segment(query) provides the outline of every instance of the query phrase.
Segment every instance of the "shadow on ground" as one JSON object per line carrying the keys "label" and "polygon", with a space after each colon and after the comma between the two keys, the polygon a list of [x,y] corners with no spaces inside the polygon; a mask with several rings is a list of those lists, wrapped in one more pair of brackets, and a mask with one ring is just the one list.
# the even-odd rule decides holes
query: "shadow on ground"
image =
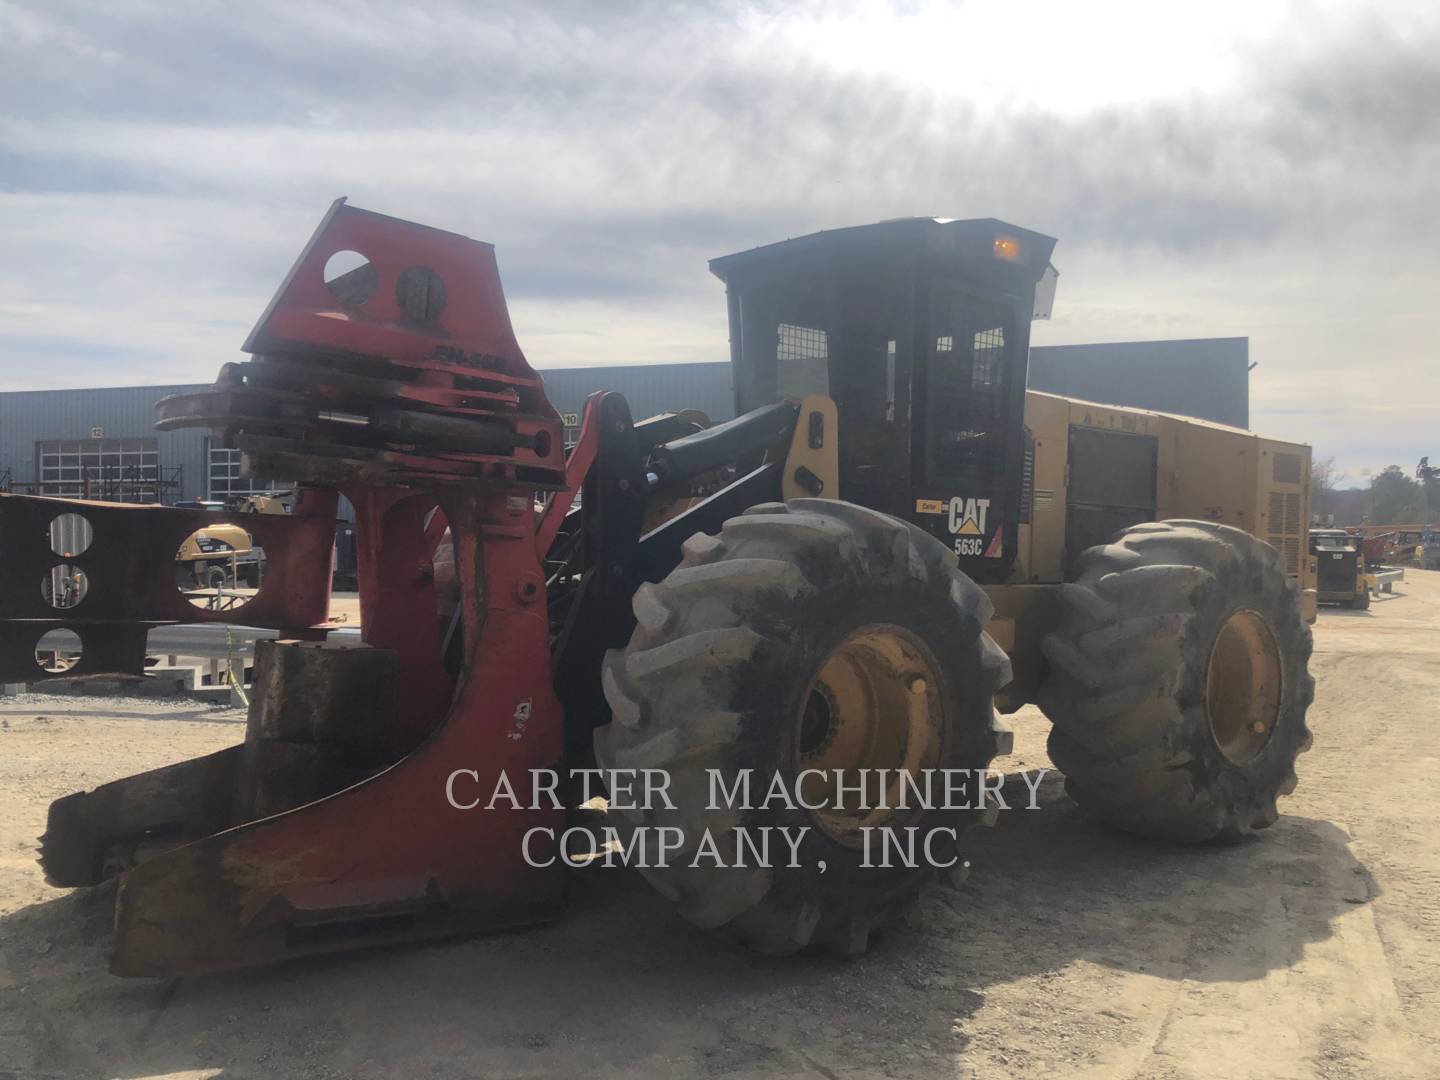
{"label": "shadow on ground", "polygon": [[[998,988],[1023,981],[1059,1024],[1095,1025],[1096,1002],[1045,1001],[1046,986],[1081,963],[1095,966],[1093,998],[1116,973],[1145,972],[1164,980],[1244,981],[1296,962],[1308,944],[1328,938],[1335,918],[1376,895],[1375,882],[1350,853],[1345,832],[1320,820],[1290,817],[1246,843],[1178,849],[1109,832],[1074,808],[1053,776],[1040,789],[1041,809],[1009,812],[968,844],[973,873],[961,887],[937,890],[925,900],[926,929],[882,939],[860,960],[762,958],[711,940],[688,926],[631,870],[577,872],[571,912],[557,925],[520,933],[305,961],[268,970],[163,981],[114,979],[104,971],[111,891],[87,890],[35,905],[1,920],[0,1077],[185,1076],[261,1077],[460,1076],[949,1074],[966,1043],[966,1022]],[[1006,790],[1021,804],[1026,790],[1017,782]]]}

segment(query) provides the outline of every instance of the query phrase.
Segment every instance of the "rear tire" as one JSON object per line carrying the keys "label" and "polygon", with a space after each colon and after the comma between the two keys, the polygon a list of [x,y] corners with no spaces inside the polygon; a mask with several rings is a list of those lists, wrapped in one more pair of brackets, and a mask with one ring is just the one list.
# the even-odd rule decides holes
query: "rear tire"
{"label": "rear tire", "polygon": [[[681,828],[685,845],[667,867],[641,871],[693,924],[768,953],[785,954],[821,944],[846,955],[864,950],[873,931],[914,915],[919,892],[937,869],[922,857],[918,866],[864,867],[855,814],[760,804],[774,776],[792,792],[804,769],[903,767],[918,775],[929,769],[984,769],[997,747],[991,695],[1010,678],[1008,658],[982,631],[993,610],[984,592],[957,570],[956,558],[932,537],[897,519],[844,502],[806,499],[761,505],[725,523],[719,537],[697,534],[686,541],[682,563],[660,585],[642,585],[633,599],[638,625],[627,648],[607,655],[603,682],[614,720],[595,734],[596,756],[603,768],[667,770],[674,809],[658,806],[628,814],[637,826]],[[918,852],[932,833],[935,862],[958,859],[954,839],[982,813],[973,783],[958,807],[946,807],[941,779],[936,775],[934,804],[875,821],[915,837]],[[807,828],[793,861],[777,834],[769,868],[690,864],[707,829],[731,863],[737,826],[754,838],[762,827]],[[752,808],[708,809],[710,769],[731,784],[750,769]],[[826,789],[807,789],[806,802],[823,803]]]}
{"label": "rear tire", "polygon": [[1061,626],[1042,643],[1050,668],[1037,701],[1054,724],[1048,747],[1074,801],[1128,832],[1187,842],[1238,836],[1271,825],[1277,817],[1276,799],[1296,787],[1295,760],[1312,742],[1304,719],[1315,685],[1307,670],[1312,637],[1301,617],[1298,588],[1284,573],[1275,549],[1241,530],[1209,522],[1173,521],[1138,525],[1080,556],[1077,580],[1063,586]]}

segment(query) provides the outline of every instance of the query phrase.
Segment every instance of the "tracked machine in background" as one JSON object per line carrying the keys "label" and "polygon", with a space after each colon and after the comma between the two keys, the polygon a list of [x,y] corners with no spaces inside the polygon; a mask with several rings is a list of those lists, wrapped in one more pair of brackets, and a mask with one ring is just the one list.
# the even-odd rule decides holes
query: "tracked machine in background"
{"label": "tracked machine in background", "polygon": [[1314,528],[1309,531],[1309,551],[1317,566],[1317,599],[1318,603],[1337,604],[1353,609],[1369,609],[1371,599],[1370,583],[1367,579],[1367,561],[1361,540],[1343,529],[1333,528]]}
{"label": "tracked machine in background", "polygon": [[[160,426],[205,425],[260,473],[299,480],[293,513],[243,519],[269,557],[265,583],[238,616],[194,611],[173,586],[174,550],[213,514],[10,496],[0,499],[1,680],[33,680],[35,641],[53,627],[78,632],[85,651],[71,674],[142,670],[147,629],[169,622],[232,619],[281,629],[284,641],[261,644],[244,745],[62,798],[52,806],[41,861],[55,885],[86,886],[119,874],[113,971],[158,976],[547,920],[561,910],[565,872],[552,857],[568,812],[546,802],[479,810],[501,776],[589,765],[668,771],[673,805],[633,811],[634,824],[680,827],[687,848],[646,875],[690,922],[771,953],[821,946],[850,953],[912,909],[930,866],[862,867],[864,829],[911,829],[940,858],[983,812],[980,796],[888,810],[887,785],[942,769],[981,771],[1010,741],[996,715],[1038,701],[1054,724],[1049,749],[1075,799],[1117,827],[1183,842],[1238,836],[1271,824],[1306,746],[1313,563],[1305,555],[1307,448],[1199,421],[1025,392],[1030,320],[1049,314],[1053,239],[994,220],[911,219],[816,234],[713,261],[727,289],[738,418],[704,430],[680,412],[636,421],[617,393],[591,396],[573,449],[512,333],[490,246],[342,205],[332,207],[244,347],[252,360],[226,366],[214,388],[162,402]],[[336,497],[355,504],[363,646],[324,642]],[[733,845],[733,827],[806,827],[795,865],[721,867],[685,856],[705,832]],[[68,556],[89,578],[84,600],[57,611],[36,584],[54,562],[46,525],[64,511],[90,518],[94,544]],[[708,771],[732,781],[747,769],[802,789],[811,808],[708,808]],[[444,565],[457,583],[453,603],[437,605],[435,551],[449,532]],[[325,270],[345,251],[364,256],[342,274]],[[861,788],[868,810],[840,797]]]}

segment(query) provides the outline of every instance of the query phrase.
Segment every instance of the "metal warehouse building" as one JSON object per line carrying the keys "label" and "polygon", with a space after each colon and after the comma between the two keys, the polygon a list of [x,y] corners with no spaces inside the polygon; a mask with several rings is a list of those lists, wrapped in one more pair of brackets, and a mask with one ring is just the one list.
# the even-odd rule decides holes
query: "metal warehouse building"
{"label": "metal warehouse building", "polygon": [[[157,433],[153,428],[155,402],[168,394],[197,390],[199,384],[90,389],[0,392],[0,490],[119,501],[173,502],[184,499],[223,499],[272,486],[267,479],[240,477],[238,452],[214,446],[204,428]],[[1224,338],[1038,347],[1031,348],[1029,385],[1035,389],[1098,401],[1195,416],[1240,427],[1248,426],[1248,338]],[[721,362],[552,369],[541,372],[552,402],[573,428],[587,396],[600,388],[624,393],[636,418],[681,408],[699,409],[718,421],[734,415],[730,364]]]}
{"label": "metal warehouse building", "polygon": [[730,364],[713,363],[613,366],[541,370],[547,395],[565,420],[567,428],[574,428],[587,397],[596,390],[613,390],[625,395],[634,419],[682,409],[698,409],[714,420],[728,419],[735,415]]}
{"label": "metal warehouse building", "polygon": [[1248,429],[1249,338],[1237,337],[1037,347],[1031,349],[1028,382],[1032,389],[1099,402],[1131,406],[1196,417]]}
{"label": "metal warehouse building", "polygon": [[41,494],[125,501],[164,501],[205,497],[211,481],[209,460],[213,458],[217,470],[238,471],[238,454],[220,449],[209,454],[207,433],[201,428],[158,433],[153,429],[156,402],[169,394],[190,390],[192,386],[177,385],[68,390],[0,392],[0,486]]}

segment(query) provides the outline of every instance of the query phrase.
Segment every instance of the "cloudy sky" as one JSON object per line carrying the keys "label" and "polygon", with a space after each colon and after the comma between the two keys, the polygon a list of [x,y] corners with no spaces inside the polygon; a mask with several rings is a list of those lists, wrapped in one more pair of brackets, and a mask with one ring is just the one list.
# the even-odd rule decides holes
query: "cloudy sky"
{"label": "cloudy sky", "polygon": [[239,344],[332,197],[495,242],[520,341],[537,366],[725,359],[723,287],[705,269],[706,258],[795,234],[900,215],[995,216],[1056,236],[1061,281],[1053,321],[1036,325],[1036,344],[1231,335],[1251,338],[1253,426],[1271,435],[1308,441],[1359,483],[1368,470],[1440,453],[1440,3],[1415,2],[1003,3],[344,4],[344,15],[306,3],[0,3],[0,388],[208,381]]}

